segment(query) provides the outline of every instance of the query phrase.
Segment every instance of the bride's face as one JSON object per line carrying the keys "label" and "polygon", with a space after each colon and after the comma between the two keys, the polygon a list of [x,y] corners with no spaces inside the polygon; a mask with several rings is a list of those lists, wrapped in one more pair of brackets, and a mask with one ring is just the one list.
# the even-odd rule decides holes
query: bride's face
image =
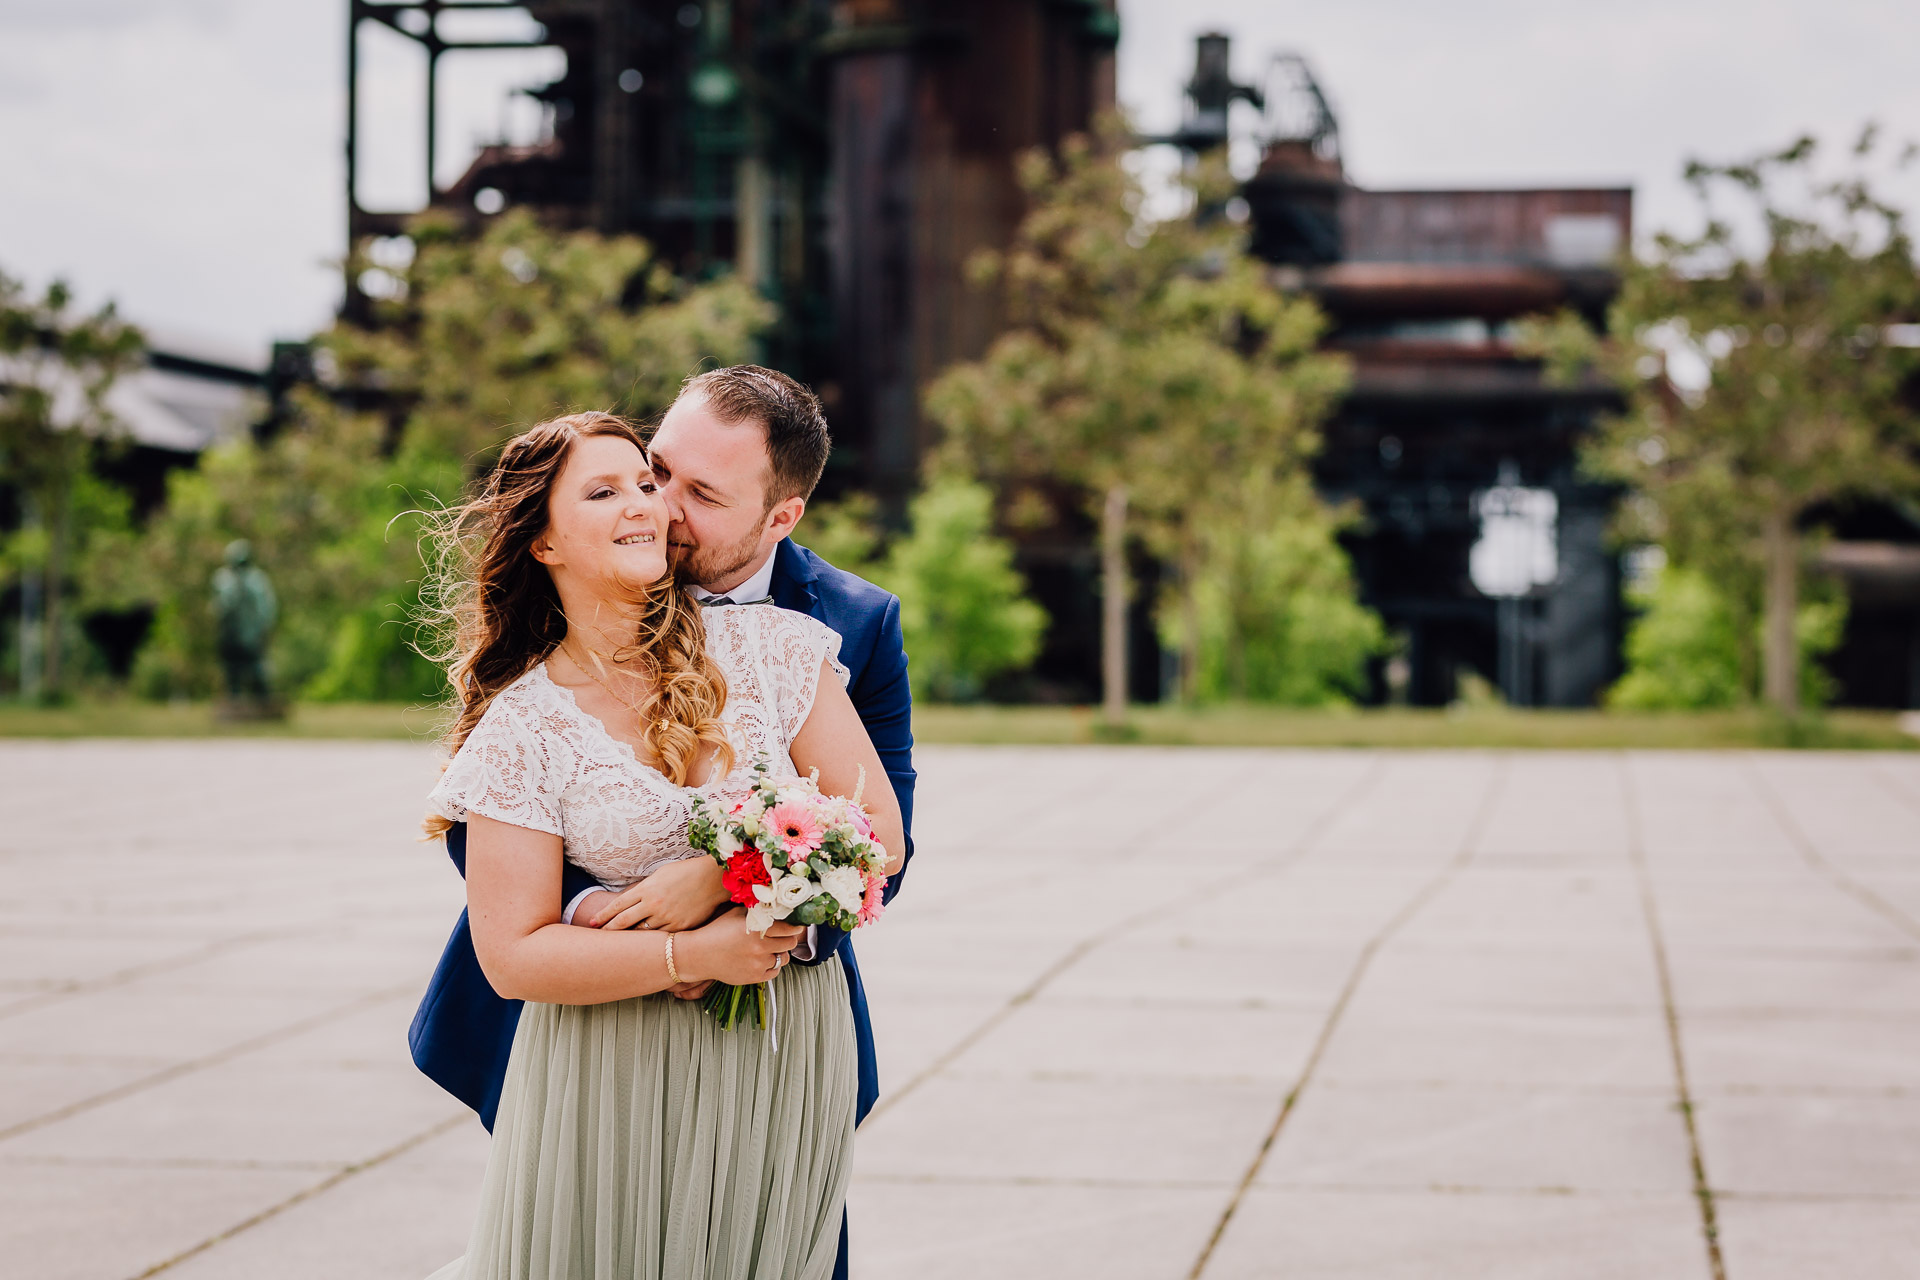
{"label": "bride's face", "polygon": [[616,436],[592,436],[577,440],[549,494],[549,525],[532,549],[535,557],[547,566],[569,612],[589,598],[622,600],[664,577],[667,572],[667,513],[644,454],[629,441]]}

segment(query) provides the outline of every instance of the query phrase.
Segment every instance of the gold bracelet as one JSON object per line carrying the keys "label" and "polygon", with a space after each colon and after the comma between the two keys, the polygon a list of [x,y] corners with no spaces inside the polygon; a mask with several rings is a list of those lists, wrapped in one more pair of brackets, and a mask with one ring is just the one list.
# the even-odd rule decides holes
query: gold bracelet
{"label": "gold bracelet", "polygon": [[676,986],[681,985],[681,980],[676,970],[674,958],[674,941],[675,935],[669,931],[666,935],[665,954],[666,970],[671,985]]}

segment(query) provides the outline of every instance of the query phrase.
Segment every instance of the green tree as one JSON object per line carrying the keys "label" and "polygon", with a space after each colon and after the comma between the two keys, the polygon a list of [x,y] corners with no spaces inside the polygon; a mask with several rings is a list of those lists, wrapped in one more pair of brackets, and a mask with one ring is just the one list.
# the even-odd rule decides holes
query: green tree
{"label": "green tree", "polygon": [[292,420],[264,443],[245,441],[208,454],[195,471],[174,477],[165,511],[148,537],[150,578],[171,585],[140,673],[147,690],[205,692],[213,686],[212,620],[206,586],[228,540],[245,536],[281,595],[283,621],[274,643],[280,681],[315,698],[422,698],[440,693],[439,671],[413,650],[422,574],[416,511],[456,500],[514,432],[558,413],[594,407],[644,417],[665,409],[685,376],[705,363],[747,360],[772,311],[749,287],[730,278],[694,286],[675,278],[641,239],[549,230],[526,213],[515,211],[472,238],[438,215],[417,220],[410,240],[355,259],[383,295],[367,328],[340,322],[317,339],[323,386],[297,397]]}
{"label": "green tree", "polygon": [[[1123,161],[1124,135],[1110,128],[1099,141],[1069,140],[1057,161],[1037,151],[1021,163],[1029,211],[1007,253],[983,255],[974,266],[979,282],[1000,287],[1013,325],[980,360],[953,366],[928,389],[927,411],[947,432],[939,466],[993,480],[1003,487],[1063,485],[1084,495],[1100,531],[1103,705],[1110,724],[1125,719],[1125,611],[1130,592],[1127,558],[1130,538],[1141,532],[1181,562],[1186,617],[1202,571],[1198,527],[1223,478],[1293,474],[1317,445],[1314,427],[1345,387],[1346,368],[1338,358],[1313,353],[1323,319],[1309,300],[1280,293],[1245,251],[1243,232],[1212,213],[1225,193],[1224,170],[1217,160],[1197,169],[1187,186],[1190,214],[1159,221],[1147,219],[1142,185]],[[1190,664],[1198,642],[1194,624],[1184,628]]]}
{"label": "green tree", "polygon": [[[1677,565],[1663,568],[1647,582],[1629,587],[1629,598],[1641,611],[1628,630],[1625,648],[1627,671],[1606,695],[1608,706],[1631,709],[1688,710],[1731,707],[1750,701],[1749,660],[1756,632],[1751,612],[1739,609],[1705,572]],[[1796,622],[1800,696],[1805,705],[1820,705],[1831,695],[1831,678],[1818,666],[1817,658],[1837,647],[1842,637],[1847,605],[1844,597],[1828,582],[1816,598],[1801,601]]]}
{"label": "green tree", "polygon": [[1310,494],[1283,495],[1269,482],[1253,481],[1240,486],[1224,485],[1213,508],[1216,517],[1199,526],[1201,572],[1191,594],[1192,618],[1182,617],[1182,629],[1196,629],[1195,662],[1190,696],[1203,701],[1235,700],[1309,707],[1342,704],[1365,691],[1367,661],[1387,648],[1385,629],[1377,614],[1357,603],[1348,558]]}
{"label": "green tree", "polygon": [[[68,606],[86,578],[82,570],[101,540],[126,527],[126,497],[101,478],[94,466],[99,450],[118,431],[106,398],[116,378],[139,362],[144,344],[138,331],[118,318],[111,304],[89,314],[76,313],[69,289],[57,281],[36,297],[19,282],[0,272],[0,478],[13,491],[21,509],[21,525],[0,544],[0,561],[10,568],[28,604],[15,640],[22,697],[58,697],[65,691],[69,642]],[[38,619],[30,618],[36,598]]]}
{"label": "green tree", "polygon": [[[1806,523],[1818,507],[1845,498],[1908,496],[1920,489],[1920,420],[1911,398],[1920,352],[1896,341],[1920,321],[1920,283],[1902,214],[1875,195],[1866,169],[1876,150],[1872,128],[1853,147],[1849,171],[1835,180],[1818,177],[1812,138],[1741,164],[1691,163],[1686,171],[1709,217],[1697,236],[1660,235],[1647,259],[1630,265],[1604,347],[1566,316],[1538,337],[1563,373],[1583,364],[1604,366],[1625,386],[1630,408],[1605,423],[1585,455],[1591,470],[1629,486],[1637,496],[1626,508],[1628,532],[1661,543],[1675,564],[1699,570],[1724,590],[1745,673],[1759,666],[1765,699],[1790,715],[1801,705],[1801,647],[1797,638]],[[1731,191],[1758,227],[1759,244],[1751,249],[1736,223],[1719,216],[1714,200]],[[1761,644],[1753,646],[1747,619],[1758,612]]]}
{"label": "green tree", "polygon": [[938,701],[968,701],[979,697],[988,679],[1027,667],[1036,655],[1047,623],[1045,612],[1025,594],[1025,584],[1013,564],[1013,547],[994,532],[993,495],[985,486],[949,476],[936,481],[909,503],[909,528],[880,553],[872,501],[858,497],[810,514],[806,545],[836,565],[862,575],[900,596],[902,625],[915,697]]}

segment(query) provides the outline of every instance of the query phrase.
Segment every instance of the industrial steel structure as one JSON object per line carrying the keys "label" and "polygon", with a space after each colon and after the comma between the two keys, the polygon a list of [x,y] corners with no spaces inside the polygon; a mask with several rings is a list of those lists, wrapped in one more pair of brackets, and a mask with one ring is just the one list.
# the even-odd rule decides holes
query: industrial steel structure
{"label": "industrial steel structure", "polygon": [[[363,122],[358,109],[360,33],[375,23],[416,41],[428,55],[426,150],[431,175],[438,61],[463,51],[551,46],[565,53],[565,73],[527,91],[548,108],[550,134],[533,146],[486,146],[459,180],[431,192],[432,204],[478,221],[520,204],[557,223],[645,236],[679,271],[697,278],[726,264],[781,306],[765,358],[820,389],[836,431],[834,485],[853,484],[896,502],[913,488],[924,443],[917,389],[946,363],[980,353],[998,327],[992,299],[966,287],[964,265],[977,249],[1005,244],[1023,211],[1013,160],[1022,151],[1087,129],[1113,101],[1113,50],[1119,31],[1111,0],[975,0],[963,5],[917,0],[541,0],[509,5],[486,0],[349,0],[348,224],[352,239],[401,233],[414,210],[366,210],[356,196]],[[537,24],[533,35],[508,39],[463,37],[460,24],[485,11],[523,13]],[[349,279],[348,312],[365,305]]]}
{"label": "industrial steel structure", "polygon": [[[401,233],[416,209],[367,209],[357,197],[361,150],[376,122],[360,109],[361,34],[376,25],[415,41],[427,57],[424,152],[432,179],[439,62],[477,49],[550,48],[565,54],[562,73],[528,89],[549,123],[537,142],[485,146],[457,179],[429,190],[427,202],[475,224],[520,205],[556,224],[643,235],[683,275],[735,270],[780,306],[763,358],[816,385],[827,403],[837,443],[827,490],[866,489],[894,510],[914,486],[928,443],[918,392],[945,364],[981,353],[1001,324],[993,297],[967,287],[964,265],[977,250],[1006,244],[1023,212],[1014,158],[1088,128],[1114,101],[1115,0],[523,0],[349,0],[348,225],[353,241]],[[1380,612],[1403,648],[1376,668],[1373,695],[1434,706],[1456,698],[1463,673],[1479,672],[1519,705],[1588,706],[1617,674],[1624,622],[1620,557],[1605,536],[1614,495],[1580,476],[1577,442],[1615,399],[1607,386],[1552,386],[1511,341],[1517,318],[1570,307],[1598,326],[1619,284],[1615,263],[1632,241],[1632,192],[1624,187],[1370,191],[1347,178],[1336,115],[1302,57],[1274,55],[1251,84],[1235,81],[1228,36],[1201,35],[1181,126],[1157,139],[1196,154],[1253,136],[1260,161],[1240,192],[1253,252],[1271,264],[1275,288],[1310,292],[1333,320],[1328,345],[1353,357],[1356,384],[1325,432],[1317,479],[1329,498],[1355,501],[1365,517],[1346,537],[1366,603]],[[1920,521],[1898,521],[1877,551],[1837,549],[1830,567],[1852,586],[1858,620],[1835,663],[1848,701],[1920,704],[1920,612],[1911,607]],[[1090,550],[1030,539],[1021,563],[1055,619],[1038,669],[1043,687],[1062,697],[1092,696],[1097,644]],[[1156,567],[1142,562],[1132,682],[1136,698],[1158,696],[1160,663],[1148,604]],[[367,301],[348,279],[346,312],[361,314]]]}
{"label": "industrial steel structure", "polygon": [[[1380,664],[1375,693],[1429,706],[1452,701],[1465,671],[1495,679],[1509,701],[1525,705],[1588,706],[1617,672],[1622,617],[1618,559],[1604,537],[1612,495],[1580,477],[1576,465],[1577,440],[1614,398],[1606,386],[1556,387],[1512,345],[1512,323],[1523,316],[1572,307],[1598,327],[1619,284],[1614,264],[1631,239],[1631,190],[1614,188],[1368,191],[1346,177],[1335,114],[1304,60],[1289,53],[1272,58],[1257,85],[1233,82],[1227,36],[1200,36],[1185,123],[1163,140],[1193,151],[1228,142],[1231,104],[1239,100],[1258,110],[1259,167],[1241,188],[1253,252],[1272,264],[1275,287],[1311,293],[1331,317],[1328,345],[1353,358],[1354,387],[1325,431],[1317,478],[1328,498],[1357,501],[1364,519],[1346,538],[1364,598],[1403,642],[1398,661]],[[1534,522],[1536,576],[1475,578],[1490,544],[1498,559],[1500,536],[1518,537],[1522,511]]]}

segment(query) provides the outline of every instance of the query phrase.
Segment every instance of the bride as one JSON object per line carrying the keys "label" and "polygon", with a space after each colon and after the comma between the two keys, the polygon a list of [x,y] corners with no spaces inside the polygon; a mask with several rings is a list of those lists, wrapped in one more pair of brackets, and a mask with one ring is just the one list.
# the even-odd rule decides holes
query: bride
{"label": "bride", "polygon": [[[840,961],[786,967],[805,931],[785,924],[750,934],[739,907],[706,919],[719,868],[687,845],[691,798],[743,795],[763,754],[777,775],[818,769],[823,792],[852,795],[859,775],[885,776],[841,681],[837,634],[812,618],[763,603],[701,609],[670,574],[666,512],[635,429],[612,415],[586,412],[544,423],[509,442],[479,498],[456,511],[448,545],[469,555],[455,607],[461,634],[449,669],[461,712],[448,738],[454,757],[430,798],[429,833],[468,821],[467,888],[473,940],[486,978],[502,996],[523,1001],[469,1250],[432,1280],[823,1279],[835,1265],[856,1114],[856,1043]],[[666,871],[660,904],[640,929],[612,931],[562,925],[558,908],[563,858],[614,886]],[[696,1002],[713,981],[743,985],[776,980],[778,1040],[746,1024],[726,1031]],[[897,870],[905,838],[893,793],[870,786],[875,831]]]}

